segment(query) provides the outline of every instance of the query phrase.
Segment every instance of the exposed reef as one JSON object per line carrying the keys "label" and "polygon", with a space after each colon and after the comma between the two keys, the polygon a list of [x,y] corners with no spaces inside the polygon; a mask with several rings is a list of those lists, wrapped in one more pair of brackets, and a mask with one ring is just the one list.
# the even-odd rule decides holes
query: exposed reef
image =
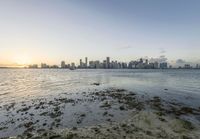
{"label": "exposed reef", "polygon": [[[39,138],[50,139],[98,139],[117,139],[148,138],[146,139],[165,138],[173,139],[180,138],[184,139],[189,138],[197,139],[200,135],[200,128],[199,124],[200,120],[200,109],[191,107],[175,102],[169,102],[160,98],[159,96],[155,96],[152,98],[145,98],[134,92],[122,89],[108,88],[108,89],[84,92],[77,94],[79,97],[70,96],[66,94],[60,95],[52,99],[35,99],[30,102],[24,102],[18,103],[14,102],[1,106],[0,105],[0,110],[5,113],[7,117],[5,121],[0,123],[0,132],[3,133],[9,130],[12,126],[16,125],[16,129],[20,129],[19,134],[14,137],[10,137],[5,134],[5,138],[26,139],[35,139]],[[70,112],[72,120],[74,120],[73,125],[75,126],[67,127],[64,124],[67,110],[72,109]],[[98,117],[89,123],[100,120],[100,123],[91,125],[84,126],[91,118],[91,117],[95,115]],[[97,113],[93,115],[92,115],[96,109]],[[73,109],[80,109],[74,112]],[[85,111],[81,111],[83,107]],[[92,109],[89,108],[93,105]]]}

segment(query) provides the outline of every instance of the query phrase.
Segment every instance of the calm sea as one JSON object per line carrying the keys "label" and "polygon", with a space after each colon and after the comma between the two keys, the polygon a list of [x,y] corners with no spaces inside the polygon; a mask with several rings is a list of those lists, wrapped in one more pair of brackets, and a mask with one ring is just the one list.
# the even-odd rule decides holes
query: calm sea
{"label": "calm sea", "polygon": [[[38,103],[42,102],[44,103],[67,94],[69,94],[68,97],[75,98],[83,97],[82,92],[106,89],[111,87],[129,90],[147,98],[150,98],[154,96],[159,96],[166,100],[179,102],[188,105],[196,107],[200,107],[200,70],[177,70],[173,69],[161,70],[143,70],[139,69],[129,70],[75,70],[73,71],[65,69],[0,69],[0,137],[4,137],[18,135],[23,133],[26,129],[22,125],[29,122],[33,122],[35,130],[43,128],[49,129],[55,119],[49,117],[40,115],[43,113],[52,112],[52,108],[48,106],[46,109],[37,109],[36,107]],[[99,101],[95,102],[96,103],[84,102],[78,103],[74,106],[70,104],[67,104],[63,107],[61,107],[63,114],[60,118],[62,124],[57,127],[61,128],[79,126],[86,126],[95,125],[107,121],[106,117],[101,115],[106,111],[103,109],[99,108]],[[114,108],[108,112],[115,116],[111,118],[114,121],[124,120],[123,119],[128,116],[128,112],[119,110]],[[77,124],[78,116],[82,113],[87,114],[81,124]],[[24,112],[19,112],[17,111],[22,108],[31,108]],[[100,83],[100,86],[92,85],[94,83]],[[13,102],[14,107],[8,110],[11,105]]]}
{"label": "calm sea", "polygon": [[[62,93],[92,90],[93,88],[98,89],[110,87],[114,87],[127,89],[133,91],[137,93],[146,94],[150,96],[158,95],[167,99],[171,99],[175,98],[186,103],[194,105],[199,105],[200,103],[200,84],[200,70],[177,70],[173,69],[167,70],[148,70],[144,69],[130,70],[76,70],[72,71],[65,69],[27,69],[0,69],[0,103],[6,103],[13,100],[19,101],[41,97],[46,97],[56,95]],[[100,86],[92,86],[91,83],[100,83]]]}

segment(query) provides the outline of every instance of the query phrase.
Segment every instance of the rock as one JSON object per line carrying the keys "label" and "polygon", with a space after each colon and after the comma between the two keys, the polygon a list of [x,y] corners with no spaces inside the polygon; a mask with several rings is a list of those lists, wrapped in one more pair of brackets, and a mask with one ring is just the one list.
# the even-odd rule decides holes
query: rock
{"label": "rock", "polygon": [[48,138],[50,139],[61,139],[61,135],[53,135]]}
{"label": "rock", "polygon": [[121,110],[125,110],[125,107],[124,106],[120,106],[119,109]]}
{"label": "rock", "polygon": [[28,128],[32,126],[34,123],[32,122],[27,122],[29,123],[26,123],[25,122],[24,127]]}
{"label": "rock", "polygon": [[111,104],[107,101],[100,106],[102,108],[111,108]]}
{"label": "rock", "polygon": [[188,121],[184,120],[181,120],[181,121],[183,128],[188,129],[186,130],[190,130],[194,129],[194,127],[192,123]]}
{"label": "rock", "polygon": [[77,127],[73,127],[72,130],[77,130]]}
{"label": "rock", "polygon": [[85,114],[81,114],[80,117],[85,117],[87,115]]}
{"label": "rock", "polygon": [[106,110],[103,114],[103,116],[107,115],[108,113]]}
{"label": "rock", "polygon": [[101,84],[99,83],[94,83],[92,85],[100,86],[99,85]]}

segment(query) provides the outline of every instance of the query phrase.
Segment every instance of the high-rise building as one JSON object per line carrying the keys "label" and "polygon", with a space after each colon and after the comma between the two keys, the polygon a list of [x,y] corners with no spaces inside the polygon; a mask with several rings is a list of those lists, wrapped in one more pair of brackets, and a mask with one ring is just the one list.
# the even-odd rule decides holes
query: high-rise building
{"label": "high-rise building", "polygon": [[118,63],[118,68],[121,69],[122,67],[122,65],[119,61]]}
{"label": "high-rise building", "polygon": [[70,69],[72,69],[72,70],[76,68],[75,63],[71,63]]}
{"label": "high-rise building", "polygon": [[95,68],[95,66],[94,61],[89,61],[89,68]]}
{"label": "high-rise building", "polygon": [[146,65],[148,65],[148,59],[146,59],[145,62]]}
{"label": "high-rise building", "polygon": [[122,62],[122,68],[124,69],[128,67],[127,64],[128,63]]}
{"label": "high-rise building", "polygon": [[141,57],[140,59],[140,63],[143,63],[143,59]]}
{"label": "high-rise building", "polygon": [[107,63],[105,59],[103,62],[103,68],[107,68]]}
{"label": "high-rise building", "polygon": [[158,69],[159,67],[159,66],[158,62],[154,62],[153,67],[154,69]]}
{"label": "high-rise building", "polygon": [[161,63],[160,64],[160,68],[162,69],[166,69],[167,67],[167,63],[165,62]]}
{"label": "high-rise building", "polygon": [[106,68],[110,68],[110,57],[107,57],[106,60]]}
{"label": "high-rise building", "polygon": [[148,65],[150,69],[154,69],[154,63],[149,63],[149,65]]}
{"label": "high-rise building", "polygon": [[81,58],[80,61],[80,68],[83,68],[83,63]]}
{"label": "high-rise building", "polygon": [[88,66],[88,59],[89,58],[85,57],[85,63],[86,69]]}
{"label": "high-rise building", "polygon": [[96,69],[100,68],[100,61],[96,60],[98,61],[95,61],[95,67]]}
{"label": "high-rise building", "polygon": [[65,61],[61,61],[61,68],[65,68]]}
{"label": "high-rise building", "polygon": [[196,64],[196,67],[197,69],[200,68],[199,64]]}

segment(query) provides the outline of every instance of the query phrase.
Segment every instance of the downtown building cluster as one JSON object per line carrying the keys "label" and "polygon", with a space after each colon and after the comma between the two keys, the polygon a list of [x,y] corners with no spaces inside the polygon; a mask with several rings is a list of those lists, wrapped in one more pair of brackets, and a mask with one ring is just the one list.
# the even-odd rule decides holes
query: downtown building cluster
{"label": "downtown building cluster", "polygon": [[[74,62],[66,64],[66,62],[62,60],[60,66],[56,65],[48,65],[45,63],[41,63],[41,64],[39,67],[37,64],[29,65],[28,68],[53,68],[72,69],[171,69],[172,67],[170,64],[169,66],[167,62],[160,62],[160,63],[156,61],[154,62],[149,62],[148,59],[144,59],[140,58],[139,60],[131,61],[127,63],[128,62],[120,62],[116,60],[113,60],[111,61],[110,57],[106,57],[106,59],[102,61],[98,60],[93,61],[89,61],[87,57],[85,57],[84,60],[80,59],[79,63],[77,66]],[[200,69],[200,65],[198,64],[197,63],[195,67],[193,67],[189,64],[186,64],[182,67],[180,66],[176,68],[183,69]]]}
{"label": "downtown building cluster", "polygon": [[85,68],[94,69],[156,69],[160,68],[164,69],[168,68],[168,64],[165,62],[162,63],[154,62],[149,63],[148,60],[148,59],[143,60],[142,57],[140,60],[136,61],[131,61],[127,63],[125,62],[112,61],[111,62],[110,57],[106,57],[106,59],[102,61],[97,60],[88,62],[88,58],[86,56],[84,62],[81,58],[78,66],[75,65],[75,63],[67,64],[66,65],[64,60],[63,62],[62,60],[60,68],[67,68],[76,69],[74,68],[83,69],[87,69]]}

